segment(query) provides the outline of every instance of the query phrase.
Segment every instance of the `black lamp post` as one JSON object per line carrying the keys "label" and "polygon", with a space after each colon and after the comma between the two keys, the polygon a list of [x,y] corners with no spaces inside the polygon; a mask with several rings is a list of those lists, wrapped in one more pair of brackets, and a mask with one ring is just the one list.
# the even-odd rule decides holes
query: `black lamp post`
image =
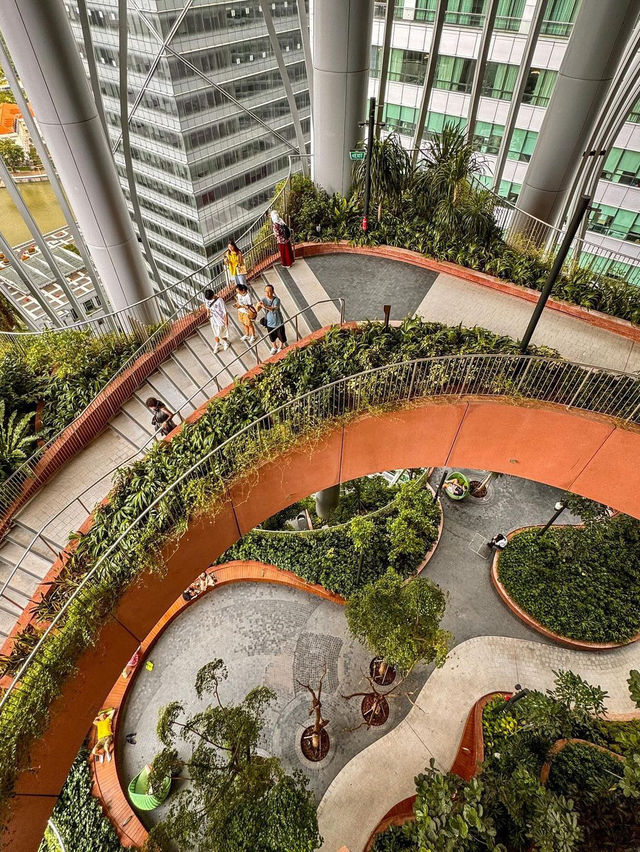
{"label": "black lamp post", "polygon": [[538,532],[538,537],[542,537],[546,532],[555,522],[562,512],[565,510],[566,506],[563,502],[559,501],[554,506],[555,510],[554,514],[544,527]]}

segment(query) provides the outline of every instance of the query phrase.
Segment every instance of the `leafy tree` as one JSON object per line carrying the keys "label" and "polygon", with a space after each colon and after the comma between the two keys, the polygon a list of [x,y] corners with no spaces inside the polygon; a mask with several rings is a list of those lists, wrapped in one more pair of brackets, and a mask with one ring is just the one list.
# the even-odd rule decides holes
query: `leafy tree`
{"label": "leafy tree", "polygon": [[609,514],[608,507],[601,503],[580,496],[566,491],[562,498],[562,502],[573,514],[578,516],[585,524],[603,521],[609,518]]}
{"label": "leafy tree", "polygon": [[[271,689],[264,687],[253,688],[239,705],[224,705],[220,699],[219,687],[228,674],[221,659],[216,659],[202,667],[196,676],[195,689],[198,699],[209,693],[215,701],[203,710],[183,719],[183,706],[173,701],[160,712],[157,733],[165,748],[154,759],[149,778],[151,787],[159,786],[167,775],[186,770],[191,784],[180,792],[171,804],[168,816],[150,831],[147,850],[189,849],[206,852],[311,852],[320,845],[314,802],[301,773],[286,774],[277,758],[257,755],[257,744],[263,728],[263,713],[275,696]],[[191,748],[191,755],[186,759],[180,758],[177,747],[178,737]]]}
{"label": "leafy tree", "polygon": [[592,686],[578,675],[570,671],[560,670],[555,673],[554,689],[547,690],[546,694],[532,691],[527,699],[526,724],[528,728],[535,729],[551,742],[555,740],[593,731],[596,720],[600,719],[605,711],[604,702],[608,694],[598,686]]}
{"label": "leafy tree", "polygon": [[15,103],[15,99],[13,95],[10,91],[0,91],[0,103]]}
{"label": "leafy tree", "polygon": [[10,171],[15,171],[24,166],[25,159],[22,148],[10,140],[0,140],[0,153]]}
{"label": "leafy tree", "polygon": [[26,433],[33,418],[33,413],[26,414],[18,419],[18,413],[14,409],[5,420],[5,400],[0,398],[0,477],[5,478],[28,457],[28,451],[36,439],[36,435]]}
{"label": "leafy tree", "polygon": [[38,168],[42,167],[42,162],[40,157],[34,145],[30,145],[28,154],[28,158],[33,168]]}
{"label": "leafy tree", "polygon": [[639,709],[640,707],[640,671],[636,670],[631,670],[627,681],[631,698]]}
{"label": "leafy tree", "polygon": [[390,568],[383,577],[355,592],[348,601],[346,613],[351,633],[366,644],[374,655],[407,673],[419,662],[435,662],[437,666],[442,666],[446,658],[451,634],[439,626],[445,610],[446,598],[444,592],[428,578],[417,577],[405,584],[401,576]]}

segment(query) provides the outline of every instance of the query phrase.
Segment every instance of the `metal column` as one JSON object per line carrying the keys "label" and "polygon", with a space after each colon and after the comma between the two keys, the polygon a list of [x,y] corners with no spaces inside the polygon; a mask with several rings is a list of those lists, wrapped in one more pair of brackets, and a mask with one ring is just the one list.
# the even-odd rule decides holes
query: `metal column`
{"label": "metal column", "polygon": [[[300,155],[304,155],[306,151],[304,137],[295,98],[285,62],[282,53],[273,21],[270,8],[268,3],[262,3],[262,12],[267,32],[273,49],[289,108],[292,118]],[[308,177],[308,162],[306,157],[301,156],[301,162],[303,174]]]}
{"label": "metal column", "polygon": [[[120,186],[116,170],[62,1],[58,0],[5,0],[0,5],[0,28],[35,112],[44,139],[50,151],[101,280],[115,309],[122,309],[154,293]],[[135,311],[141,321],[151,319],[147,312],[139,308]]]}
{"label": "metal column", "polygon": [[467,127],[466,134],[468,139],[472,141],[474,131],[485,72],[488,54],[496,16],[499,0],[489,0],[489,6],[486,13],[481,37],[479,53],[475,66],[469,107],[467,119]]}
{"label": "metal column", "polygon": [[303,47],[308,86],[309,90],[311,107],[313,108],[313,100],[312,96],[313,84],[313,69],[311,53],[310,36],[309,22],[306,4],[306,0],[297,0],[297,8]]}
{"label": "metal column", "polygon": [[517,116],[521,105],[532,64],[535,50],[546,10],[548,0],[538,0],[534,11],[517,78],[514,92],[511,100],[503,134],[497,156],[493,178],[493,189],[498,192],[514,130]]}
{"label": "metal column", "polygon": [[395,6],[395,0],[387,0],[387,5],[385,17],[384,37],[382,59],[380,74],[380,80],[378,92],[377,111],[375,131],[376,138],[380,138],[380,133],[383,120],[383,114],[386,97],[386,91],[392,35]]}
{"label": "metal column", "polygon": [[438,0],[436,12],[434,21],[428,61],[419,113],[414,137],[412,161],[415,166],[417,161],[427,116],[430,98],[434,81],[439,51],[439,47],[447,4],[447,0]]}
{"label": "metal column", "polygon": [[34,146],[41,160],[44,169],[49,179],[51,187],[67,223],[73,241],[85,263],[87,273],[93,281],[96,295],[104,312],[108,314],[111,310],[92,263],[87,247],[75,221],[74,215],[69,205],[52,162],[48,151],[42,140],[39,130],[31,113],[14,70],[9,56],[0,39],[0,64],[19,107]]}
{"label": "metal column", "polygon": [[347,193],[351,183],[349,152],[361,138],[359,123],[365,118],[374,4],[369,0],[315,0],[313,30],[313,109],[314,180],[330,193],[336,192]]}
{"label": "metal column", "polygon": [[[579,164],[600,109],[603,103],[640,11],[640,0],[583,0],[558,76],[553,94],[545,115],[534,152],[525,177],[519,199],[519,206],[524,212],[549,223],[554,221],[561,207]],[[526,233],[526,225],[521,219],[516,224]]]}

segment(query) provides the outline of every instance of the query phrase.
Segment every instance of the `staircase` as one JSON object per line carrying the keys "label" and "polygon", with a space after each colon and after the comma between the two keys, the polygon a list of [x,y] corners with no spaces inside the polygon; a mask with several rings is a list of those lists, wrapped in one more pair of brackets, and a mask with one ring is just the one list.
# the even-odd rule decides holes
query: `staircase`
{"label": "staircase", "polygon": [[[263,326],[255,321],[257,341],[250,349],[241,338],[243,331],[236,318],[236,310],[229,304],[229,349],[213,354],[214,339],[208,322],[199,328],[176,349],[124,404],[101,434],[69,461],[55,477],[45,484],[14,518],[11,528],[0,544],[0,646],[7,638],[17,619],[64,546],[71,531],[76,530],[87,517],[93,506],[109,492],[113,474],[117,468],[129,465],[144,455],[156,440],[150,414],[144,403],[150,395],[160,399],[184,419],[217,392],[270,356],[271,344]],[[329,299],[317,282],[294,280],[290,272],[278,266],[271,268],[250,283],[254,302],[262,297],[265,284],[272,284],[281,299],[288,341],[292,342],[324,326],[340,322],[340,307]]]}

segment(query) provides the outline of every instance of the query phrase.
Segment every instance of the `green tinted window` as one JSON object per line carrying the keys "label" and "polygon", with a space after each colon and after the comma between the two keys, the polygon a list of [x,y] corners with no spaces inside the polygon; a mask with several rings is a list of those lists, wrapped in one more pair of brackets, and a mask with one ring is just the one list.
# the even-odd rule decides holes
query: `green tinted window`
{"label": "green tinted window", "polygon": [[435,88],[443,89],[453,91],[467,92],[471,91],[475,64],[475,60],[444,55],[440,55],[437,62],[436,77],[434,84]]}
{"label": "green tinted window", "polygon": [[547,106],[551,97],[557,75],[556,71],[544,69],[532,68],[529,73],[523,96],[523,102],[538,106]]}
{"label": "green tinted window", "polygon": [[514,92],[518,71],[518,66],[495,62],[487,62],[482,88],[482,94],[487,97],[510,100]]}
{"label": "green tinted window", "polygon": [[580,4],[580,0],[549,0],[546,10],[541,30],[541,35],[546,35],[565,38],[569,36]]}
{"label": "green tinted window", "polygon": [[428,54],[422,52],[392,48],[390,52],[389,68],[388,75],[389,80],[397,82],[405,82],[420,85],[424,83],[428,58]]}
{"label": "green tinted window", "polygon": [[387,125],[387,130],[399,133],[403,135],[413,135],[417,118],[418,110],[413,108],[394,104],[385,104],[384,119]]}
{"label": "green tinted window", "polygon": [[640,186],[640,152],[630,151],[626,151],[623,149],[613,148],[610,152],[605,163],[603,173],[603,177],[607,180],[634,186]]}

